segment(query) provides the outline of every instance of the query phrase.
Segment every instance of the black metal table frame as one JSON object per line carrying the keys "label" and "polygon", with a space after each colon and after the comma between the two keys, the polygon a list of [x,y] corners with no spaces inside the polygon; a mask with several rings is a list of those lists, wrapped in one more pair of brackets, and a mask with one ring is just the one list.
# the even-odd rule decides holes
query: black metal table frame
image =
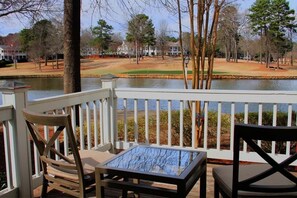
{"label": "black metal table frame", "polygon": [[[199,152],[199,154],[179,176],[175,176],[162,174],[149,173],[138,171],[134,171],[126,169],[121,169],[105,166],[105,164],[114,159],[127,152],[134,147],[132,147],[117,155],[103,164],[97,165],[95,169],[96,179],[96,197],[104,197],[104,188],[107,187],[111,188],[122,189],[123,197],[127,197],[127,191],[133,191],[136,193],[140,193],[149,194],[167,197],[178,197],[176,198],[186,197],[193,187],[200,178],[200,197],[206,198],[206,173],[207,161],[206,152]],[[159,182],[167,184],[171,184],[176,185],[176,189],[169,189],[162,187],[151,186],[146,184],[140,183],[131,182],[131,179],[144,180],[154,182]],[[175,148],[154,147],[157,148],[171,149],[180,150]],[[124,179],[118,180],[114,179],[115,177]]]}

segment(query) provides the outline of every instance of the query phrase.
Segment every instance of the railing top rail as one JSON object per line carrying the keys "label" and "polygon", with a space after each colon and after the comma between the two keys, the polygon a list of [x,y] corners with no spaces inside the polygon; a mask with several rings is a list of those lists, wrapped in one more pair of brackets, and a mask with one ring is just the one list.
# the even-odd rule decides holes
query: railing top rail
{"label": "railing top rail", "polygon": [[49,97],[42,99],[38,99],[28,103],[28,108],[32,110],[32,111],[41,112],[49,111],[49,110],[62,108],[65,107],[84,103],[101,99],[108,98],[110,95],[110,90],[108,89],[96,89],[94,90],[86,91],[68,94],[66,94],[59,96]]}
{"label": "railing top rail", "polygon": [[227,102],[244,102],[267,103],[297,103],[297,91],[272,91],[266,90],[262,91],[256,90],[197,90],[175,89],[165,89],[135,88],[115,88],[115,95],[120,98],[126,98],[149,99],[172,100],[200,100],[204,101]]}
{"label": "railing top rail", "polygon": [[0,108],[0,122],[10,120],[12,119],[13,111],[13,106],[11,105],[1,105]]}

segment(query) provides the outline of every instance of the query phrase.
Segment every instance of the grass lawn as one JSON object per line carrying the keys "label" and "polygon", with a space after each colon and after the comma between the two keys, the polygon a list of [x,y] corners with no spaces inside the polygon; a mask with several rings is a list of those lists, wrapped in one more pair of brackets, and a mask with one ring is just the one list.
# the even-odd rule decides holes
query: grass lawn
{"label": "grass lawn", "polygon": [[[182,59],[179,57],[165,57],[164,60],[159,57],[146,57],[137,64],[132,59],[124,58],[111,58],[89,59],[81,59],[81,73],[82,77],[99,77],[105,74],[119,75],[121,77],[129,77],[129,75],[134,77],[138,75],[142,77],[146,76],[149,78],[153,78],[155,74],[159,78],[163,76],[166,78],[169,76],[175,78],[182,78]],[[214,64],[214,70],[213,74],[217,76],[234,76],[232,77],[241,76],[248,76],[246,77],[256,76],[264,78],[278,77],[293,78],[297,78],[297,71],[296,66],[282,65],[282,69],[276,69],[266,68],[265,64],[261,64],[257,62],[241,60],[237,63],[233,62],[227,62],[223,59],[216,58]],[[0,77],[31,76],[38,76],[61,77],[63,76],[64,70],[63,60],[59,60],[59,68],[53,66],[56,64],[49,63],[46,67],[43,62],[40,69],[36,64],[32,62],[18,63],[16,68],[12,65],[0,68]],[[192,68],[189,64],[188,76],[190,79],[192,72]]]}

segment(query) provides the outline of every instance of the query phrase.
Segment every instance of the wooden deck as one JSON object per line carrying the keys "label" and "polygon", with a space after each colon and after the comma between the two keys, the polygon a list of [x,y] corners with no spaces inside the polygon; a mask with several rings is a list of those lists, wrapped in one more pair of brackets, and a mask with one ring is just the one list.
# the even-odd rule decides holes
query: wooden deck
{"label": "wooden deck", "polygon": [[[209,164],[208,162],[207,167],[207,198],[213,198],[214,196],[214,181],[212,175],[212,171],[213,167],[220,166],[216,164]],[[121,191],[116,189],[107,189],[106,192],[106,198],[116,198],[121,197]],[[188,194],[187,198],[195,198],[199,197],[199,180],[195,185],[190,193]],[[50,190],[47,197],[51,198],[64,197],[72,197],[55,190]],[[34,197],[40,197],[40,187],[35,190],[34,191]],[[156,196],[141,194],[141,197],[144,198],[157,198],[160,196]],[[87,194],[88,197],[96,197],[94,192]],[[134,195],[133,193],[129,193],[128,197],[134,197]]]}

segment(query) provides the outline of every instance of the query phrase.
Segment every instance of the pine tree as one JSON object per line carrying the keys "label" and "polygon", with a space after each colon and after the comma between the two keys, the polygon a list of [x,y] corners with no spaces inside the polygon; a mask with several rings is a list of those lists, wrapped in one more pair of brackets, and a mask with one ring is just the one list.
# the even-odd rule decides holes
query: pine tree
{"label": "pine tree", "polygon": [[96,38],[93,41],[93,45],[95,45],[98,49],[101,54],[103,54],[103,51],[108,49],[109,46],[112,40],[111,38],[112,34],[112,31],[113,27],[107,24],[105,20],[101,19],[98,22],[98,26],[94,27],[92,30],[93,36],[94,34]]}
{"label": "pine tree", "polygon": [[[295,19],[294,14],[294,10],[290,9],[289,4],[286,0],[257,0],[250,9],[251,14],[249,14],[250,21],[253,32],[261,36],[261,40],[265,39],[265,47],[266,67],[270,66],[269,65],[270,57],[270,49],[273,45],[277,51],[277,55],[280,54],[280,50],[283,50],[286,45],[283,45],[283,43],[286,39],[286,33],[290,30],[296,30],[296,25],[294,22]],[[277,60],[280,56],[278,55]]]}
{"label": "pine tree", "polygon": [[155,45],[155,35],[154,31],[155,31],[152,21],[147,15],[143,14],[139,14],[135,16],[128,22],[128,31],[126,35],[126,40],[130,42],[134,42],[135,43],[136,55],[136,63],[138,64],[139,51],[140,47],[141,46],[145,44],[150,45]]}
{"label": "pine tree", "polygon": [[249,16],[252,29],[253,32],[261,37],[261,42],[260,59],[261,63],[262,61],[262,43],[265,38],[266,60],[266,64],[267,68],[269,64],[268,62],[269,58],[268,53],[269,55],[269,49],[267,35],[268,37],[268,31],[270,20],[270,9],[271,5],[270,0],[256,0],[256,2],[254,3],[250,9],[251,14],[247,16]]}

